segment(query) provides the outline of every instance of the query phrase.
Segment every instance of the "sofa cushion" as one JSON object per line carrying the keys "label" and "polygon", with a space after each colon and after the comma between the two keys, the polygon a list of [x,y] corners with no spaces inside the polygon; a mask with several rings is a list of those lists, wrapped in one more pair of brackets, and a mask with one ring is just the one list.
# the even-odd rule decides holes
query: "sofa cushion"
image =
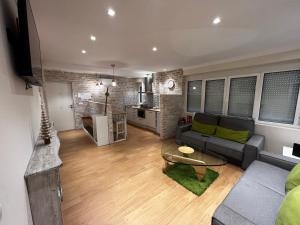
{"label": "sofa cushion", "polygon": [[[285,197],[280,194],[264,186],[252,181],[253,180],[241,179],[238,183],[231,191],[225,199],[222,205],[228,208],[235,213],[239,215],[247,220],[252,222],[253,224],[274,225],[276,218],[278,212],[282,201]],[[217,210],[215,216],[218,219],[220,216]],[[233,225],[230,223],[224,223],[229,225]]]}
{"label": "sofa cushion", "polygon": [[294,188],[300,185],[300,163],[298,164],[292,169],[287,178],[285,186],[286,192],[288,192],[292,190]]}
{"label": "sofa cushion", "polygon": [[218,126],[216,130],[216,136],[222,138],[244,144],[246,143],[249,137],[249,131],[236,131],[231,129],[225,128]]}
{"label": "sofa cushion", "polygon": [[243,157],[243,154],[244,144],[241,144],[233,141],[227,140],[221,138],[215,137],[211,136],[213,137],[211,137],[207,139],[206,148],[207,150],[212,151],[237,160],[241,161]]}
{"label": "sofa cushion", "polygon": [[205,113],[196,113],[194,117],[194,120],[202,123],[213,125],[217,125],[219,120],[219,116],[214,115]]}
{"label": "sofa cushion", "polygon": [[298,186],[289,191],[281,205],[276,221],[276,225],[299,225],[300,219],[300,212],[299,214],[300,208],[300,186]]}
{"label": "sofa cushion", "polygon": [[287,177],[289,173],[289,171],[280,168],[267,163],[262,162],[256,160],[250,165],[246,171],[241,179],[242,180],[247,179],[245,180],[250,180],[266,187],[282,195],[283,197],[285,194],[285,182]]}
{"label": "sofa cushion", "polygon": [[217,127],[216,125],[212,125],[199,122],[195,120],[193,120],[192,125],[192,129],[191,127],[192,131],[193,131],[209,135],[214,135]]}
{"label": "sofa cushion", "polygon": [[242,118],[225,116],[221,116],[219,122],[219,126],[234,130],[244,131],[247,130],[249,131],[249,137],[251,137],[254,133],[255,128],[255,124],[253,119]]}
{"label": "sofa cushion", "polygon": [[184,144],[189,145],[193,147],[197,147],[201,149],[199,150],[203,150],[205,149],[205,145],[207,140],[209,136],[208,135],[202,136],[205,135],[194,131],[188,131],[183,133],[182,132],[181,139],[183,143]]}

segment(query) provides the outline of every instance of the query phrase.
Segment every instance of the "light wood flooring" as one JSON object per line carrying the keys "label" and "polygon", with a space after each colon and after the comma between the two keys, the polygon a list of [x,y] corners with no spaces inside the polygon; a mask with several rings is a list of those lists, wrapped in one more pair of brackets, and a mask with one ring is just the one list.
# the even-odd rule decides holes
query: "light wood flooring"
{"label": "light wood flooring", "polygon": [[183,225],[211,225],[211,218],[215,209],[222,201],[242,174],[242,169],[229,164],[225,166],[213,168],[221,173],[219,177],[202,196],[198,197],[175,182],[162,173],[163,161],[160,154],[160,150],[162,143],[158,136],[150,132],[128,125],[129,138],[127,141],[105,147],[97,147],[82,130],[69,131],[60,133],[61,145],[60,155],[64,163],[61,169],[61,179],[64,195],[64,200],[62,204],[64,225],[162,225],[166,224]]}

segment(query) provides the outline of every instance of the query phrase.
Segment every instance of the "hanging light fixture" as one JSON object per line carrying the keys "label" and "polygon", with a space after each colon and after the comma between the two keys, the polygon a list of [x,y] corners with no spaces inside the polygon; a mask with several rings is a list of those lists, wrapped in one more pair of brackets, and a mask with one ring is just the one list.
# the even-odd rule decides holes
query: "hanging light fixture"
{"label": "hanging light fixture", "polygon": [[96,86],[101,86],[99,87],[103,86],[103,82],[101,78],[101,74],[100,76],[100,80],[98,77],[98,83],[97,81]]}
{"label": "hanging light fixture", "polygon": [[112,85],[113,87],[117,86],[117,85],[114,74],[115,64],[111,64],[111,66],[113,70],[113,74]]}

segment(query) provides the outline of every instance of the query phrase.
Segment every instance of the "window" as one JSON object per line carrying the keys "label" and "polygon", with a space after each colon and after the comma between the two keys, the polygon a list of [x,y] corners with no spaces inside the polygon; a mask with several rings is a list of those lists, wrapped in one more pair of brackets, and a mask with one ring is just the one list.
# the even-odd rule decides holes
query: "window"
{"label": "window", "polygon": [[206,81],[206,85],[205,104],[205,112],[215,114],[222,114],[223,108],[224,87],[225,83],[225,79],[221,79],[217,80],[210,80]]}
{"label": "window", "polygon": [[296,109],[298,97],[300,80],[300,70],[294,70],[296,71],[277,72],[264,74],[263,87],[261,99],[260,111],[259,116],[259,120],[266,121],[281,123],[290,124],[294,123]]}
{"label": "window", "polygon": [[190,112],[200,112],[201,104],[201,96],[202,86],[202,82],[201,80],[198,80],[194,81],[189,81],[188,84],[187,101],[187,111]]}
{"label": "window", "polygon": [[252,117],[253,112],[254,100],[255,96],[256,84],[257,77],[255,76],[250,76],[252,77],[248,77],[232,78],[230,81],[229,104],[228,102],[228,115],[246,117]]}

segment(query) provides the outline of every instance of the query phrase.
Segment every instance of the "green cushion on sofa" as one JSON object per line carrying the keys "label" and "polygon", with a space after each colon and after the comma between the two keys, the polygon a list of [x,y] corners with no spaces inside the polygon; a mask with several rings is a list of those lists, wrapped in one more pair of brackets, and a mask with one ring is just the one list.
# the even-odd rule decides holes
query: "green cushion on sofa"
{"label": "green cushion on sofa", "polygon": [[297,186],[287,194],[283,201],[279,210],[279,213],[277,214],[276,225],[299,225],[300,217],[300,186]]}
{"label": "green cushion on sofa", "polygon": [[214,135],[216,130],[217,125],[212,125],[201,123],[197,121],[193,120],[192,125],[192,130],[198,132],[209,135]]}
{"label": "green cushion on sofa", "polygon": [[291,171],[288,176],[286,182],[285,187],[286,193],[290,191],[297,186],[299,186],[300,184],[300,164],[297,164]]}
{"label": "green cushion on sofa", "polygon": [[216,130],[216,136],[225,139],[230,140],[244,144],[246,143],[249,137],[249,131],[238,131],[222,127],[218,126]]}

